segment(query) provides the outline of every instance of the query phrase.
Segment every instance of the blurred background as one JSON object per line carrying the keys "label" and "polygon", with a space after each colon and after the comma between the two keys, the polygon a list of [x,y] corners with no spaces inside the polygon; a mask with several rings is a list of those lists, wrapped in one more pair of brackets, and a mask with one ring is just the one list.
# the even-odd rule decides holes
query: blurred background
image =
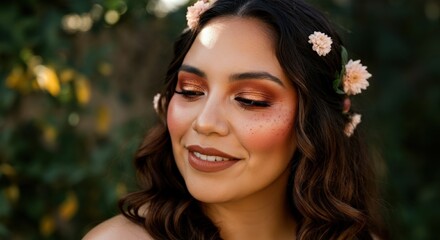
{"label": "blurred background", "polygon": [[[13,1],[3,0],[0,4],[0,239],[80,239],[88,230],[101,221],[118,213],[116,203],[119,197],[136,188],[134,170],[132,166],[133,155],[145,132],[157,121],[152,106],[152,98],[160,88],[172,50],[172,43],[186,25],[185,14],[188,1],[182,0],[19,0]],[[440,6],[439,0],[308,0],[325,12],[339,29],[351,58],[361,59],[373,76],[369,90],[353,100],[364,116],[360,129],[366,132],[374,154],[384,160],[380,171],[387,221],[394,239],[436,239],[440,220],[440,160],[438,151],[440,144]]]}

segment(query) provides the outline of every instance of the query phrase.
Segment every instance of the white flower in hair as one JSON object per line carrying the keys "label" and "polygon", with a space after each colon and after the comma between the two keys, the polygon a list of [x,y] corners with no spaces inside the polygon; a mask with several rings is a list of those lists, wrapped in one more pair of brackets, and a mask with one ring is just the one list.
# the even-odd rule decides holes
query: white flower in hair
{"label": "white flower in hair", "polygon": [[159,103],[161,96],[161,94],[159,93],[155,95],[153,99],[153,105],[154,109],[156,112],[157,114],[158,112],[159,107]]}
{"label": "white flower in hair", "polygon": [[342,82],[344,91],[347,95],[355,95],[366,89],[369,85],[368,79],[372,76],[366,69],[367,69],[367,67],[362,65],[359,60],[353,61],[354,60],[349,60],[345,67],[345,74],[344,74]]}
{"label": "white flower in hair", "polygon": [[346,125],[344,130],[345,134],[349,137],[354,133],[354,131],[359,123],[361,122],[361,115],[359,114],[352,114],[354,115],[350,116],[350,122]]}
{"label": "white flower in hair", "polygon": [[199,0],[192,6],[188,7],[186,16],[187,20],[187,24],[190,29],[194,29],[197,27],[200,17],[200,15],[204,13],[210,6],[211,4],[207,1]]}
{"label": "white flower in hair", "polygon": [[314,33],[309,36],[309,40],[308,42],[312,44],[312,49],[316,52],[317,52],[319,56],[324,56],[328,54],[331,50],[332,40],[330,37],[325,34],[321,32],[315,31]]}

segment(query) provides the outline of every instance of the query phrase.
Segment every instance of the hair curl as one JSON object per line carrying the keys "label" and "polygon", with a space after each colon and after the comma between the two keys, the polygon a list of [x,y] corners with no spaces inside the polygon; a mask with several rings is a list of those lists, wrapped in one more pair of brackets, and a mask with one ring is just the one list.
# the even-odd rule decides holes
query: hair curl
{"label": "hair curl", "polygon": [[[358,130],[349,139],[343,132],[344,127],[349,120],[342,112],[344,95],[336,94],[332,86],[335,74],[341,70],[341,39],[324,16],[318,11],[301,0],[219,0],[200,17],[199,25],[193,30],[187,29],[176,42],[174,48],[174,57],[167,71],[165,86],[161,96],[159,107],[160,123],[150,130],[136,155],[135,165],[141,190],[130,194],[119,201],[119,205],[123,214],[132,221],[145,227],[149,234],[156,239],[221,239],[219,230],[215,225],[204,213],[198,201],[190,195],[174,161],[169,133],[166,126],[166,114],[169,102],[176,86],[178,70],[198,33],[212,19],[227,16],[234,16],[257,19],[265,23],[273,30],[276,55],[283,69],[298,91],[298,111],[295,126],[295,137],[298,144],[290,165],[291,171],[287,190],[291,212],[297,223],[297,239],[372,239],[372,235],[382,236],[377,209],[377,193],[372,161]],[[333,39],[332,51],[325,57],[318,56],[307,41],[309,35],[315,31],[324,32]]]}

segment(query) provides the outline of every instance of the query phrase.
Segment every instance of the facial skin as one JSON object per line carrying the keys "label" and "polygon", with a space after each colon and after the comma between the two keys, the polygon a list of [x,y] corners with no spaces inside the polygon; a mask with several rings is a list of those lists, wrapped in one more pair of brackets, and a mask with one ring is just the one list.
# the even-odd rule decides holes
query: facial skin
{"label": "facial skin", "polygon": [[[222,204],[268,200],[276,196],[280,199],[285,199],[289,163],[296,148],[293,129],[296,114],[297,102],[296,91],[284,73],[276,57],[270,30],[265,24],[255,19],[233,17],[214,19],[200,32],[185,58],[178,76],[176,91],[169,104],[167,122],[172,142],[173,152],[177,166],[186,183],[187,188],[193,197],[206,204]],[[213,148],[240,160],[225,169],[213,171],[201,171],[190,165],[190,146],[197,146],[203,149]]]}

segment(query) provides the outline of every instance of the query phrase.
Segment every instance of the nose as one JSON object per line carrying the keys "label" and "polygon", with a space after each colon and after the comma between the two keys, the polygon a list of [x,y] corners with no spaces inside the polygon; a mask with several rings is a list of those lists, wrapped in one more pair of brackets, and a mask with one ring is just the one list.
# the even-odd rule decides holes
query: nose
{"label": "nose", "polygon": [[192,125],[193,129],[198,133],[206,136],[216,134],[220,136],[226,136],[229,132],[229,127],[226,114],[225,116],[224,104],[209,97],[201,109],[194,121]]}

